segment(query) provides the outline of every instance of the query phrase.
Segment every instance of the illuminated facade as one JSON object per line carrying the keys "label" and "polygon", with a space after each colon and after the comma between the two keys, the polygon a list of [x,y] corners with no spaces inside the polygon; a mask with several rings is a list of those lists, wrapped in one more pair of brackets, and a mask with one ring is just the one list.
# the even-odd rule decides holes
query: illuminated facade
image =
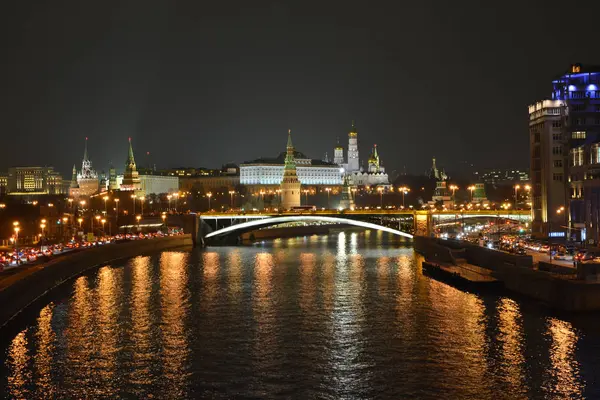
{"label": "illuminated facade", "polygon": [[40,195],[51,194],[56,195],[65,193],[62,176],[51,167],[13,167],[8,169],[7,182],[7,192],[11,195]]}
{"label": "illuminated facade", "polygon": [[565,161],[566,166],[564,180],[566,185],[567,211],[563,225],[568,225],[571,237],[578,241],[586,242],[591,245],[598,245],[600,237],[600,174],[600,66],[583,66],[579,64],[572,65],[567,72],[553,80],[552,100],[561,101],[566,105],[562,114],[562,139],[564,143]]}
{"label": "illuminated facade", "polygon": [[[301,152],[294,151],[293,155],[295,161],[297,176],[302,185],[342,185],[342,180],[343,172],[339,165],[309,158]],[[240,165],[240,171],[239,182],[243,185],[255,185],[262,186],[279,185],[283,177],[286,151],[275,158],[264,158],[246,162]]]}
{"label": "illuminated facade", "polygon": [[340,166],[343,170],[342,174],[347,174],[350,186],[372,186],[389,185],[389,180],[388,176],[385,172],[385,168],[381,164],[376,145],[374,146],[373,151],[368,161],[367,170],[363,170],[360,166],[358,144],[358,133],[355,125],[355,121],[352,121],[352,126],[348,135],[349,139],[348,146],[348,160],[344,164],[343,148],[338,145],[334,150],[334,163]]}
{"label": "illuminated facade", "polygon": [[92,166],[92,163],[88,156],[88,150],[87,143],[88,139],[86,136],[85,141],[84,154],[82,162],[82,167],[76,176],[76,185],[72,179],[69,191],[70,197],[86,197],[96,193],[99,191],[100,185],[98,175]]}
{"label": "illuminated facade", "polygon": [[548,237],[550,232],[563,230],[560,225],[564,225],[564,213],[556,213],[559,208],[565,206],[565,172],[566,166],[564,137],[562,132],[565,109],[565,103],[560,100],[545,100],[529,106],[529,126],[532,186],[532,235],[538,237]]}

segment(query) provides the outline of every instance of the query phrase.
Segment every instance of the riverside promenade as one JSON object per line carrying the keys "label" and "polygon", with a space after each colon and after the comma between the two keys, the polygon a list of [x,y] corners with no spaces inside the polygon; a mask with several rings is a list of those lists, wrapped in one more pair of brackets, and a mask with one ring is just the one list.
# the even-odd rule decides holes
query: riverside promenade
{"label": "riverside promenade", "polygon": [[123,259],[165,250],[192,247],[192,239],[190,234],[181,235],[133,241],[103,246],[66,254],[50,260],[46,263],[20,267],[0,273],[0,330],[4,327],[23,310],[54,288],[88,270],[119,259]]}

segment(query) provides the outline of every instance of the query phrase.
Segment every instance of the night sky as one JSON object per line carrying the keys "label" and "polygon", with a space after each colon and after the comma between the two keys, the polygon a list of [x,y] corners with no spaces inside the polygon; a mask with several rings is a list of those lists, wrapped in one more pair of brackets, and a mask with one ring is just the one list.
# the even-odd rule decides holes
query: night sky
{"label": "night sky", "polygon": [[478,167],[528,167],[527,105],[549,95],[551,77],[567,69],[570,63],[600,64],[598,16],[600,1],[560,3],[560,9],[548,1],[489,2],[417,1],[373,2],[247,1],[239,2],[169,1],[10,1],[1,13],[0,124],[2,151],[0,170],[17,165],[53,165],[69,178],[72,164],[80,165],[85,137],[89,137],[89,154],[97,170],[106,169],[110,160],[122,171],[126,157],[128,137],[132,137],[138,165],[148,165],[147,150],[157,167],[194,166],[218,167],[225,162],[241,162],[264,156],[273,156],[285,149],[287,129],[291,129],[296,147],[314,158],[322,158],[326,150],[331,158],[337,136],[345,148],[351,119],[356,119],[362,160],[366,160],[372,144],[377,143],[387,172],[404,167],[411,173],[423,173],[434,154],[449,171],[458,171],[466,160]]}

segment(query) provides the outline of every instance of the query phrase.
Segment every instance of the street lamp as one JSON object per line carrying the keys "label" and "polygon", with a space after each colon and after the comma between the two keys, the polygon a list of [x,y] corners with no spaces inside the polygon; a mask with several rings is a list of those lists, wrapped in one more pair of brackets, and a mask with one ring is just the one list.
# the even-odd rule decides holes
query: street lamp
{"label": "street lamp", "polygon": [[233,209],[233,204],[235,191],[231,190],[229,192],[230,195],[231,209]]}
{"label": "street lamp", "polygon": [[[309,190],[307,189],[303,189],[303,193],[305,194],[305,205],[308,205],[308,196]],[[278,190],[280,190],[279,188]]]}
{"label": "street lamp", "polygon": [[211,208],[210,204],[212,195],[212,192],[208,192],[206,195],[206,196],[208,199],[208,212],[210,212]]}
{"label": "street lamp", "polygon": [[81,200],[79,203],[82,209],[83,209],[86,204],[86,201],[85,200]]}
{"label": "street lamp", "polygon": [[178,202],[179,194],[180,193],[177,192],[173,193],[173,197],[175,197],[176,204],[175,207],[175,211],[177,214],[178,210]]}
{"label": "street lamp", "polygon": [[140,221],[142,217],[140,216],[142,215],[137,215],[136,217],[138,228],[138,233],[140,230]]}
{"label": "street lamp", "polygon": [[104,196],[103,198],[105,205],[105,210],[104,212],[106,216],[107,214],[107,202],[109,199],[109,197],[108,196]]}
{"label": "street lamp", "polygon": [[171,206],[171,202],[172,196],[170,193],[168,196],[167,194],[168,204],[168,210],[170,213]]}
{"label": "street lamp", "polygon": [[408,187],[404,186],[400,187],[399,186],[398,190],[401,191],[402,195],[402,206],[404,209],[405,205],[405,196],[410,190]]}
{"label": "street lamp", "polygon": [[104,236],[105,234],[105,226],[106,220],[107,219],[103,218],[101,220],[102,226],[102,230]]}
{"label": "street lamp", "polygon": [[73,202],[73,199],[72,198],[68,198],[69,206],[69,207],[72,211]]}
{"label": "street lamp", "polygon": [[78,220],[77,220],[79,224],[81,230],[82,226],[83,218],[78,218]]}
{"label": "street lamp", "polygon": [[378,187],[377,190],[379,192],[380,196],[380,208],[383,208],[383,200],[382,202],[383,194],[383,187]]}
{"label": "street lamp", "polygon": [[514,186],[515,194],[515,210],[519,209],[518,208],[518,191],[521,187],[518,184]]}
{"label": "street lamp", "polygon": [[136,203],[135,201],[137,197],[135,194],[133,194],[131,195],[133,206],[133,210],[132,214],[135,214],[135,203]]}
{"label": "street lamp", "polygon": [[116,213],[117,219],[119,214],[118,208],[120,199],[119,198],[115,198],[114,200],[116,207]]}
{"label": "street lamp", "polygon": [[20,230],[19,223],[20,222],[15,221],[14,223],[13,221],[15,235],[15,239],[14,244],[15,252],[17,259],[17,266],[20,262],[20,258],[18,254],[18,235]]}
{"label": "street lamp", "polygon": [[451,185],[450,184],[449,189],[452,190],[452,198],[453,206],[455,209],[455,191],[460,188],[459,187],[455,185]]}
{"label": "street lamp", "polygon": [[139,196],[139,198],[141,205],[141,215],[145,214],[144,213],[144,208],[145,196]]}
{"label": "street lamp", "polygon": [[474,185],[471,185],[467,188],[470,192],[470,200],[472,204],[473,201],[473,193],[476,188]]}
{"label": "street lamp", "polygon": [[328,209],[330,209],[330,193],[332,189],[330,188],[325,188],[325,190],[327,193],[327,201]]}

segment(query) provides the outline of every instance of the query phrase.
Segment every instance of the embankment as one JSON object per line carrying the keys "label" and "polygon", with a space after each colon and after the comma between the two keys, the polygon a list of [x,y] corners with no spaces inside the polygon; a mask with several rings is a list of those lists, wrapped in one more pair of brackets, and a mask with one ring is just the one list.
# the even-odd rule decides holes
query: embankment
{"label": "embankment", "polygon": [[531,256],[511,254],[499,251],[488,249],[472,244],[447,240],[442,240],[426,237],[415,237],[414,244],[415,250],[423,255],[429,260],[451,264],[455,264],[454,257],[457,251],[462,251],[461,255],[469,263],[489,270],[493,277],[501,281],[507,290],[542,301],[554,308],[571,311],[600,311],[600,283],[597,278],[600,272],[585,264],[578,265],[578,274],[566,274],[565,270],[543,263],[539,266],[534,264]]}
{"label": "embankment", "polygon": [[32,270],[24,270],[22,274],[15,274],[11,284],[0,290],[0,328],[5,326],[9,321],[28,306],[47,293],[53,288],[70,279],[94,267],[117,260],[164,250],[179,248],[192,245],[191,235],[185,235],[134,241],[103,246],[63,256],[43,265],[37,266]]}

